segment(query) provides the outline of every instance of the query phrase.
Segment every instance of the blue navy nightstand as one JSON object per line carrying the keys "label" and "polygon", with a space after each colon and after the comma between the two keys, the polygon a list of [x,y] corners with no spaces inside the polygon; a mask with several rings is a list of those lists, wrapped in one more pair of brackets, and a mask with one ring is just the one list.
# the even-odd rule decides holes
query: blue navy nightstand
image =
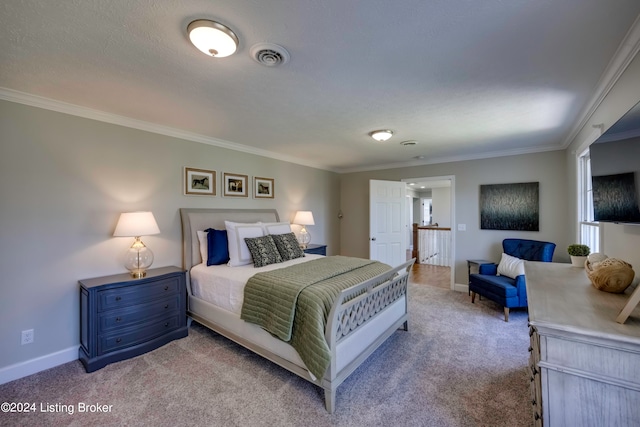
{"label": "blue navy nightstand", "polygon": [[307,254],[316,254],[326,256],[326,251],[327,245],[311,244],[309,244],[306,249],[302,250]]}
{"label": "blue navy nightstand", "polygon": [[92,372],[109,364],[142,354],[162,346],[171,341],[188,335],[186,316],[186,280],[185,271],[175,266],[148,270],[145,278],[133,279],[129,273],[88,279],[79,281],[81,317],[79,358],[87,372]]}

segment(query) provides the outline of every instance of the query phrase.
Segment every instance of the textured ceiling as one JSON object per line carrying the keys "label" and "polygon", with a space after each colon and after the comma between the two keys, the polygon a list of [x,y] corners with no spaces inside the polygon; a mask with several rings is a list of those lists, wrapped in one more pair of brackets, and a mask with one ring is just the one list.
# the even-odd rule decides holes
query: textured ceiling
{"label": "textured ceiling", "polygon": [[[0,88],[43,97],[196,135],[206,142],[293,159],[300,163],[338,171],[358,170],[386,165],[414,164],[563,148],[570,134],[589,108],[601,78],[640,13],[639,0],[402,0],[343,1],[292,0],[270,1],[246,0],[7,0],[0,3]],[[231,57],[215,59],[205,56],[189,43],[186,34],[187,23],[200,18],[217,20],[233,28],[240,40],[239,50]],[[269,68],[254,62],[248,53],[252,45],[263,42],[279,43],[289,51],[292,59],[284,66]],[[367,133],[380,127],[395,130],[395,136],[385,143],[374,142]],[[419,142],[412,147],[399,145],[407,139]]]}

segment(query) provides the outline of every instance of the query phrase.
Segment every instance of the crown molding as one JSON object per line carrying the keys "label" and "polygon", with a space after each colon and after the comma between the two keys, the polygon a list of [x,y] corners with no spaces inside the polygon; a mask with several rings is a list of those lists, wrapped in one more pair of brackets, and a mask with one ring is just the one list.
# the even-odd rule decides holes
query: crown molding
{"label": "crown molding", "polygon": [[149,132],[214,146],[227,149],[283,161],[313,168],[335,172],[333,168],[327,166],[272,152],[224,140],[152,123],[76,105],[26,93],[6,88],[0,87],[0,100],[4,100],[53,111],[112,124]]}
{"label": "crown molding", "polygon": [[575,123],[562,145],[565,150],[574,140],[580,131],[584,128],[602,102],[640,50],[640,14],[634,22],[602,75],[590,100]]}
{"label": "crown molding", "polygon": [[335,171],[338,173],[349,173],[391,169],[428,165],[456,162],[476,160],[491,158],[530,154],[553,151],[557,151],[564,150],[564,147],[556,146],[546,146],[542,147],[528,148],[510,150],[494,151],[464,155],[444,157],[436,157],[429,159],[390,163],[377,165],[349,168],[340,168]]}
{"label": "crown molding", "polygon": [[553,151],[566,149],[586,125],[602,102],[640,50],[640,16],[638,16],[631,27],[602,75],[590,100],[560,146],[550,146],[467,155],[434,158],[427,160],[400,162],[350,168],[337,168],[306,161],[301,159],[203,135],[100,111],[35,95],[0,87],[0,99],[63,113],[154,133],[264,157],[338,173],[349,173],[462,161]]}

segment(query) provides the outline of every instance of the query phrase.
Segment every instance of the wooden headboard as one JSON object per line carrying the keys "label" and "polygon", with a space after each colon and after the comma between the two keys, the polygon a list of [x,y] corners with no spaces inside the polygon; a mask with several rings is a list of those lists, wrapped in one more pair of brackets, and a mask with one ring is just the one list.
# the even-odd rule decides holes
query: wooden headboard
{"label": "wooden headboard", "polygon": [[211,228],[225,230],[225,225],[224,220],[229,221],[249,223],[261,221],[264,222],[279,222],[279,215],[275,209],[225,209],[181,208],[180,211],[182,224],[183,244],[183,268],[188,271],[194,266],[202,262],[199,247],[199,241],[197,235],[197,231],[201,231]]}

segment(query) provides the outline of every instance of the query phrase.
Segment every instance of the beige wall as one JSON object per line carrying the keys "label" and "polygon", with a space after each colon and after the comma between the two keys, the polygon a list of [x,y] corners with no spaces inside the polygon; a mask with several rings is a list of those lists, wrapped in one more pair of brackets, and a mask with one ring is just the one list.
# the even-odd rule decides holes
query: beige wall
{"label": "beige wall", "polygon": [[[119,215],[123,211],[152,210],[162,233],[142,239],[155,253],[154,266],[181,265],[181,235],[179,207],[202,207],[277,208],[282,220],[291,220],[297,209],[312,210],[317,225],[309,227],[315,243],[328,243],[329,253],[337,253],[339,246],[339,177],[334,173],[253,155],[4,101],[0,101],[0,267],[2,286],[0,301],[0,371],[7,366],[79,346],[79,310],[78,279],[126,272],[119,259],[132,240],[111,237]],[[275,178],[275,200],[233,199],[219,197],[183,196],[183,166],[217,170],[219,179],[222,171]],[[34,328],[36,342],[24,346],[20,345],[21,330]]]}
{"label": "beige wall", "polygon": [[[265,207],[278,209],[282,219],[291,219],[297,209],[312,209],[317,225],[310,228],[314,242],[329,244],[329,254],[368,256],[368,179],[397,179],[455,175],[454,197],[455,283],[466,283],[466,258],[499,259],[501,239],[514,236],[557,242],[556,261],[568,261],[565,247],[576,239],[575,175],[575,150],[593,131],[592,124],[604,123],[606,129],[640,100],[640,58],[635,59],[567,150],[535,154],[339,175],[298,165],[12,103],[0,100],[0,265],[2,293],[0,300],[0,374],[9,366],[78,347],[79,316],[78,279],[125,271],[117,260],[129,244],[128,239],[111,237],[120,211],[153,210],[162,234],[144,238],[155,254],[154,266],[181,265],[179,207]],[[516,232],[480,230],[478,206],[479,184],[540,181],[540,232]],[[182,168],[187,166],[276,178],[276,200],[208,198],[182,195]],[[640,266],[640,227],[609,224],[605,227],[605,251],[611,256],[618,256]],[[20,330],[34,328],[35,343],[21,347]],[[456,232],[456,224],[466,224],[467,232]],[[336,219],[341,208],[345,218]]]}
{"label": "beige wall", "polygon": [[[343,255],[368,257],[369,213],[368,196],[370,179],[399,181],[406,178],[456,176],[452,188],[455,222],[452,226],[455,240],[455,284],[467,284],[467,259],[480,258],[499,261],[502,239],[509,237],[517,237],[555,242],[560,249],[556,254],[555,260],[569,260],[564,250],[569,240],[564,219],[568,212],[564,168],[565,156],[563,151],[551,152],[402,168],[345,174],[341,175],[341,207],[345,217],[341,221],[341,251]],[[484,184],[515,183],[520,182],[540,182],[540,232],[525,232],[480,230],[479,207],[479,185]],[[466,224],[466,232],[456,232],[457,224]]]}

